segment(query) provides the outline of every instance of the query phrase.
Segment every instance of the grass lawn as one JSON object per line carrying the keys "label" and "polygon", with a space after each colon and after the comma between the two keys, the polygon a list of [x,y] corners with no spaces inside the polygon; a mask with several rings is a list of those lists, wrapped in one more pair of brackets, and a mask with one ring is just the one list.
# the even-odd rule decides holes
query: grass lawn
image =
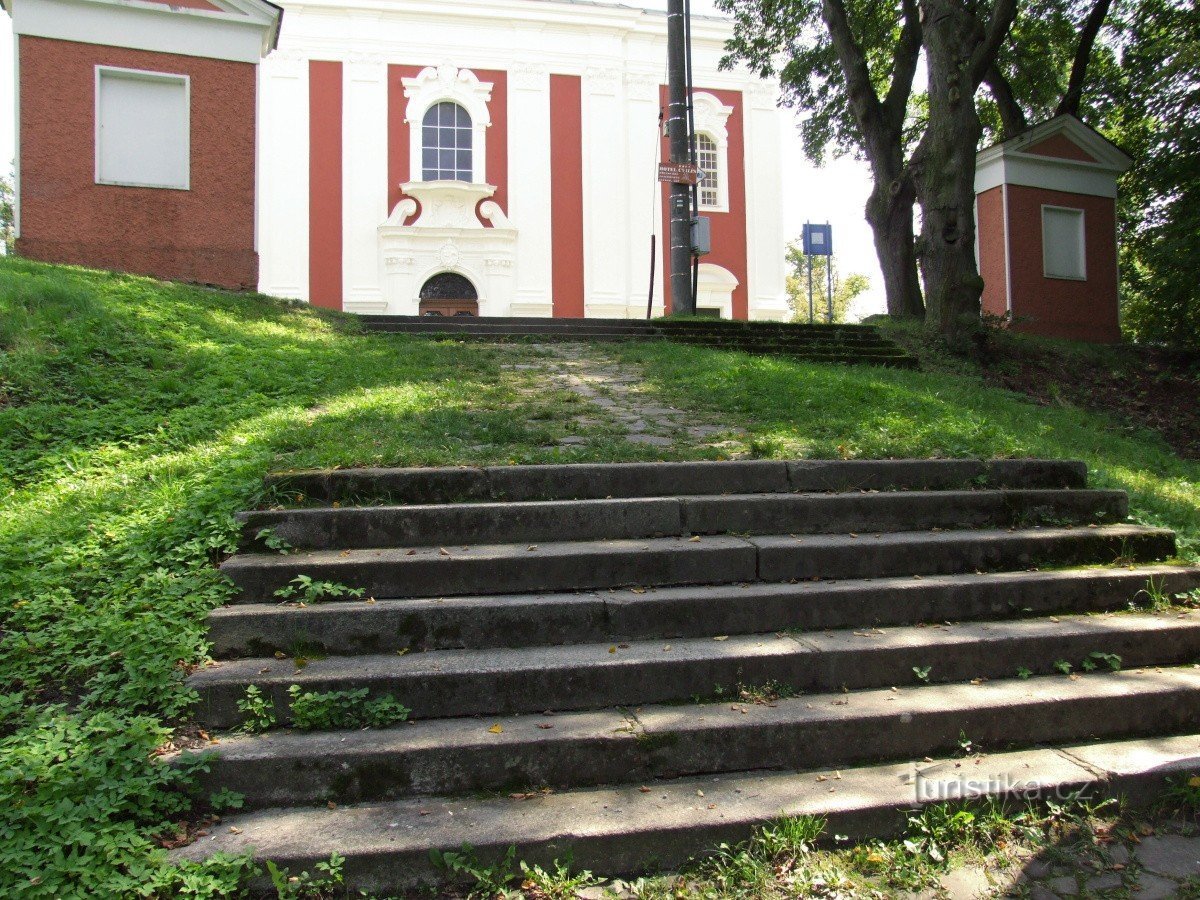
{"label": "grass lawn", "polygon": [[[5,259],[0,271],[0,897],[219,896],[243,874],[244,860],[184,871],[168,868],[156,838],[170,835],[189,801],[154,758],[186,712],[184,673],[205,658],[203,619],[231,590],[212,564],[235,546],[233,513],[258,502],[267,470],[316,466],[409,465],[655,458],[660,450],[611,439],[603,423],[584,428],[571,421],[583,401],[512,365],[539,351],[519,345],[498,348],[359,334],[354,319],[262,297],[227,294],[131,277]],[[1129,489],[1140,521],[1176,527],[1189,557],[1200,553],[1200,463],[1181,461],[1153,434],[1124,434],[1115,422],[1071,408],[1040,408],[967,375],[824,367],[675,346],[618,347],[619,358],[646,369],[650,388],[663,400],[747,428],[759,456],[1077,456],[1089,461],[1096,483]],[[559,448],[553,442],[572,432],[596,439],[591,446]],[[711,456],[719,451],[680,449],[675,455]]]}

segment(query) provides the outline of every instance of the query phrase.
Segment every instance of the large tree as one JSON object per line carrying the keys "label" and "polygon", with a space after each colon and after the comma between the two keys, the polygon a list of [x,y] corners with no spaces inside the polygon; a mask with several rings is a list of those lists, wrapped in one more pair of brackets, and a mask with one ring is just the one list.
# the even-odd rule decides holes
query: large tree
{"label": "large tree", "polygon": [[923,217],[917,251],[925,290],[926,324],[954,346],[978,330],[983,283],[975,261],[974,177],[976,156],[982,132],[975,97],[986,75],[993,68],[1017,12],[1017,0],[992,0],[988,3],[970,3],[965,0],[921,0],[922,42],[928,74],[926,127],[913,157],[914,182]]}
{"label": "large tree", "polygon": [[878,3],[871,0],[717,0],[717,5],[734,16],[735,31],[726,63],[743,62],[762,77],[780,77],[786,105],[800,107],[805,113],[800,126],[807,156],[819,163],[829,154],[851,153],[865,157],[872,171],[873,188],[865,210],[882,272],[888,312],[894,316],[919,316],[924,314],[914,248],[913,207],[916,195],[907,153],[912,140],[906,121],[921,47],[921,27],[917,0]]}

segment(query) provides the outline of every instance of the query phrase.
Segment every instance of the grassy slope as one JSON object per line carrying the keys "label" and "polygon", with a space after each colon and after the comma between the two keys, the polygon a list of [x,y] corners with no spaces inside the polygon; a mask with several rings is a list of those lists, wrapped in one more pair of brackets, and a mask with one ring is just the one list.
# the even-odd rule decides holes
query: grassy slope
{"label": "grassy slope", "polygon": [[1184,557],[1200,559],[1200,462],[1181,460],[1156,435],[1144,431],[1130,436],[1123,423],[1069,406],[1039,407],[1010,392],[989,387],[968,371],[956,375],[941,371],[904,371],[812,365],[771,357],[755,357],[664,344],[626,346],[618,351],[629,363],[643,365],[650,385],[674,403],[717,414],[748,429],[754,454],[766,457],[884,458],[893,457],[1034,456],[1083,459],[1089,464],[1092,485],[1128,490],[1135,520],[1176,528]]}
{"label": "grassy slope", "polygon": [[[269,467],[647,458],[658,451],[613,439],[603,426],[589,426],[592,448],[549,449],[555,438],[581,429],[567,421],[580,402],[507,365],[535,351],[517,346],[502,350],[359,335],[350,319],[255,297],[233,296],[139,279],[7,260],[0,262],[0,710],[0,896],[120,896],[134,893],[207,896],[222,879],[221,872],[170,873],[147,835],[179,814],[181,805],[166,776],[148,761],[186,705],[182,671],[204,657],[202,619],[229,591],[210,563],[233,546],[233,512],[255,502]],[[1088,458],[1099,482],[1129,488],[1141,519],[1179,527],[1195,554],[1200,512],[1200,466],[1179,461],[1151,437],[1119,437],[1106,421],[1068,409],[1041,409],[966,377],[821,367],[679,347],[640,346],[617,351],[648,369],[651,386],[665,399],[747,427],[763,456],[1050,455]]]}

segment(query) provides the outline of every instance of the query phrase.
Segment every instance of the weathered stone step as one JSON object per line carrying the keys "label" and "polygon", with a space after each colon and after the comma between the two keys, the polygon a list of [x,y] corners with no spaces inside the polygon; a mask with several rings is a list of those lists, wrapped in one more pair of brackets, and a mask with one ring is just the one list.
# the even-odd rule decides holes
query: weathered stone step
{"label": "weathered stone step", "polygon": [[1165,779],[1192,776],[1200,735],[1174,736],[991,754],[965,766],[960,758],[805,772],[735,774],[553,793],[528,799],[422,797],[371,805],[313,809],[269,809],[225,818],[212,835],[172,852],[175,859],[202,859],[216,852],[255,854],[297,872],[338,853],[344,855],[347,887],[381,895],[439,882],[446,876],[431,864],[430,850],[456,850],[468,842],[484,865],[495,862],[513,845],[520,859],[545,866],[570,857],[573,867],[610,875],[638,874],[651,865],[673,869],[695,855],[747,839],[754,829],[782,815],[818,817],[826,821],[824,840],[831,843],[835,833],[855,841],[898,836],[915,806],[962,796],[1010,797],[1020,804],[1039,794],[1059,798],[1085,790],[1095,801],[1107,796],[1125,796],[1135,808],[1150,803],[1165,788]]}
{"label": "weathered stone step", "polygon": [[781,631],[902,625],[906,624],[1120,610],[1132,602],[1145,601],[1147,584],[1168,595],[1200,587],[1200,569],[1175,566],[996,573],[983,578],[976,574],[821,582],[712,585],[576,593],[422,598],[398,601],[324,603],[303,607],[287,604],[243,604],[215,609],[208,619],[212,655],[217,659],[306,652],[347,655],[446,649],[478,649]]}
{"label": "weathered stone step", "polygon": [[277,492],[307,501],[354,502],[370,498],[388,499],[395,503],[438,503],[473,500],[512,501],[737,494],[779,492],[970,489],[980,487],[1042,489],[1085,487],[1088,472],[1083,462],[1027,459],[999,460],[956,459],[950,460],[744,460],[739,461],[532,465],[440,468],[370,468],[283,473],[268,476],[267,484]]}
{"label": "weathered stone step", "polygon": [[634,330],[650,328],[664,332],[683,331],[706,331],[766,333],[809,333],[818,335],[879,336],[879,330],[873,325],[849,324],[831,324],[727,320],[704,318],[686,320],[671,318],[643,319],[589,317],[580,319],[520,316],[502,317],[435,317],[381,314],[377,315],[361,315],[361,321],[370,328],[385,324],[420,328],[440,325],[452,330],[492,325],[505,326],[538,326],[570,328],[602,327]]}
{"label": "weathered stone step", "polygon": [[251,683],[274,701],[280,723],[289,721],[288,687],[318,692],[368,689],[371,696],[394,696],[412,710],[414,718],[515,714],[549,709],[585,709],[710,697],[718,687],[732,695],[738,684],[753,686],[777,683],[805,693],[914,684],[914,668],[929,669],[925,676],[932,682],[1011,677],[1022,667],[1034,674],[1051,674],[1058,659],[1078,664],[1095,651],[1119,655],[1125,667],[1185,664],[1200,659],[1200,612],[1173,616],[1132,614],[898,628],[885,630],[758,635],[631,642],[626,646],[604,644],[337,657],[309,661],[299,670],[291,660],[252,659],[218,662],[190,676],[189,685],[199,693],[198,721],[211,728],[231,728],[242,721],[236,706]]}
{"label": "weathered stone step", "polygon": [[1104,671],[1071,678],[1060,675],[969,684],[950,684],[815,695],[757,703],[734,699],[724,702],[484,719],[442,719],[384,729],[343,732],[278,732],[257,736],[222,736],[202,786],[214,791],[223,787],[243,794],[248,808],[383,801],[413,795],[570,788],[759,769],[833,768],[953,752],[965,736],[989,753],[1014,747],[1200,730],[1200,667],[1112,671]]}
{"label": "weathered stone step", "polygon": [[630,586],[658,586],[822,578],[856,578],[963,573],[977,571],[1094,564],[1152,562],[1174,555],[1174,534],[1168,530],[1116,525],[1081,529],[1049,528],[791,536],[663,538],[436,547],[238,554],[224,562],[220,569],[241,589],[230,601],[248,603],[269,601],[298,574],[363,590],[368,598],[389,598],[563,591]]}
{"label": "weathered stone step", "polygon": [[257,536],[265,531],[298,550],[351,549],[531,541],[557,541],[723,534],[833,533],[1020,526],[1039,524],[1094,524],[1119,522],[1128,514],[1125,492],[1093,490],[1001,490],[812,494],[752,494],[580,500],[322,508],[258,511],[241,514],[244,548],[267,549]]}

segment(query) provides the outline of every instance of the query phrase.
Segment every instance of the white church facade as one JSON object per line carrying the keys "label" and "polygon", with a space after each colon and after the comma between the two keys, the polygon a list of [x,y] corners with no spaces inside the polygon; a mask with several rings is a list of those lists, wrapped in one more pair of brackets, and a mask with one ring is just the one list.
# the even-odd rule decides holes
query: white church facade
{"label": "white church facade", "polygon": [[[254,0],[5,0],[17,33],[19,249],[30,256],[264,291],[350,312],[441,315],[642,317],[662,313],[667,276],[665,185],[656,179],[665,144],[659,118],[665,102],[666,16],[659,11],[579,0],[289,0],[281,6]],[[779,112],[774,85],[718,66],[730,25],[721,19],[698,17],[693,22],[695,113],[701,169],[700,214],[710,219],[713,251],[700,261],[698,308],[728,318],[786,319]],[[48,118],[43,103],[54,97],[64,115]],[[68,234],[63,216],[69,209],[76,224]]]}

